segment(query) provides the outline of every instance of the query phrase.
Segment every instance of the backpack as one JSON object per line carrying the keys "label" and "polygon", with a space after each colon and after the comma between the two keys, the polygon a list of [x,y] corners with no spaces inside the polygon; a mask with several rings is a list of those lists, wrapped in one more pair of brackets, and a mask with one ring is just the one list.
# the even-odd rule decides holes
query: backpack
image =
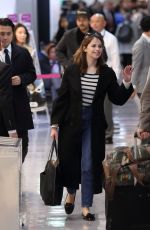
{"label": "backpack", "polygon": [[133,32],[132,28],[130,24],[130,21],[125,21],[120,25],[119,26],[117,33],[117,37],[119,42],[125,43],[130,42],[132,38]]}

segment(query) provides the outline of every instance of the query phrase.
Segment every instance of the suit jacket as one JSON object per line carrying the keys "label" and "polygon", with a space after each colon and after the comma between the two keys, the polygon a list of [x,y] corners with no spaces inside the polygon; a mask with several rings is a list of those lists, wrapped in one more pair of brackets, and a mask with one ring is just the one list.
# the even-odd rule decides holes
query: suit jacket
{"label": "suit jacket", "polygon": [[79,47],[79,45],[77,39],[77,32],[78,28],[77,27],[67,31],[63,36],[59,42],[56,47],[56,51],[57,57],[61,65],[62,64],[63,66],[67,66],[72,58],[72,57],[75,52]]}
{"label": "suit jacket", "polygon": [[133,85],[136,85],[136,89],[137,93],[142,93],[143,89],[145,85],[149,68],[150,64],[150,44],[142,35],[136,42],[133,47],[132,54],[132,65],[134,69],[133,72],[132,77],[132,81]]}
{"label": "suit jacket", "polygon": [[141,109],[139,123],[139,128],[140,128],[146,131],[150,132],[150,67],[149,70],[146,84],[144,88],[143,92],[141,96]]}
{"label": "suit jacket", "polygon": [[43,74],[49,74],[50,72],[50,66],[48,57],[43,53],[41,51],[38,56],[39,57],[39,61],[42,75]]}
{"label": "suit jacket", "polygon": [[12,92],[11,79],[10,75],[11,71],[11,67],[7,64],[0,61],[0,108],[3,108],[5,104],[7,104],[10,100],[11,97],[12,99]]}
{"label": "suit jacket", "polygon": [[11,67],[5,63],[4,63],[0,61],[0,135],[6,135],[10,129],[11,130],[16,129],[14,113],[13,104],[13,98],[11,80],[10,76],[11,72]]}
{"label": "suit jacket", "polygon": [[28,50],[24,48],[18,46],[14,44],[12,44],[12,52],[11,63],[12,61],[11,68],[11,76],[20,76],[21,80],[21,85],[17,86],[13,86],[13,104],[15,116],[16,126],[17,130],[25,130],[32,129],[33,127],[33,123],[31,111],[29,103],[29,98],[27,92],[27,85],[31,83],[33,83],[36,78],[35,68],[34,67],[32,58]]}

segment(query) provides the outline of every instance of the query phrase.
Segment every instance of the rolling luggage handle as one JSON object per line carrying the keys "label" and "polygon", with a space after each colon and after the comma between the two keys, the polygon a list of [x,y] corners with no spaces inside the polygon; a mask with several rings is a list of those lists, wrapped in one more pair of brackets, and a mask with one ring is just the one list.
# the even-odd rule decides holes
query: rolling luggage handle
{"label": "rolling luggage handle", "polygon": [[[137,164],[133,164],[135,165],[129,165],[129,167],[134,177],[134,186],[137,182],[142,185],[145,185],[143,184],[138,172]],[[134,160],[136,161],[138,157],[137,158],[138,146],[137,142],[138,138],[137,132],[135,132],[134,135],[134,146],[133,151],[134,149],[133,154]]]}
{"label": "rolling luggage handle", "polygon": [[133,156],[135,160],[137,159],[137,155],[138,149],[137,144],[138,136],[136,131],[134,134],[134,156]]}

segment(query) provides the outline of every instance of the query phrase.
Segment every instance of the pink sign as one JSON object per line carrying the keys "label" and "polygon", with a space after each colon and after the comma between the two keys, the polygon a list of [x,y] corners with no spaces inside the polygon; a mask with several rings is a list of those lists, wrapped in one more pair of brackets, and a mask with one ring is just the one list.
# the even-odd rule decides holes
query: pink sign
{"label": "pink sign", "polygon": [[31,14],[29,13],[23,13],[25,14],[21,14],[20,17],[20,21],[23,23],[31,23]]}
{"label": "pink sign", "polygon": [[43,79],[56,78],[60,78],[61,76],[62,75],[58,74],[52,73],[54,74],[41,74],[37,75],[37,79]]}
{"label": "pink sign", "polygon": [[19,15],[19,22],[23,24],[28,28],[26,29],[31,29],[31,14],[29,13],[22,13],[20,14]]}
{"label": "pink sign", "polygon": [[16,14],[10,14],[6,16],[15,24],[18,23],[18,15]]}

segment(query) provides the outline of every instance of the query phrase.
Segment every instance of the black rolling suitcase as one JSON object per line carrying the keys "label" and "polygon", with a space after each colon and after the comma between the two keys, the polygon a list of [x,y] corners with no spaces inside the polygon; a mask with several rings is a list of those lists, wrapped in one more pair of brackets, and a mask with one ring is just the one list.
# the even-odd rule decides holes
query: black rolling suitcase
{"label": "black rolling suitcase", "polygon": [[119,147],[115,148],[113,152],[107,156],[103,163],[104,167],[105,176],[106,206],[106,230],[150,230],[150,145],[142,145],[138,147],[136,143],[133,147]]}

